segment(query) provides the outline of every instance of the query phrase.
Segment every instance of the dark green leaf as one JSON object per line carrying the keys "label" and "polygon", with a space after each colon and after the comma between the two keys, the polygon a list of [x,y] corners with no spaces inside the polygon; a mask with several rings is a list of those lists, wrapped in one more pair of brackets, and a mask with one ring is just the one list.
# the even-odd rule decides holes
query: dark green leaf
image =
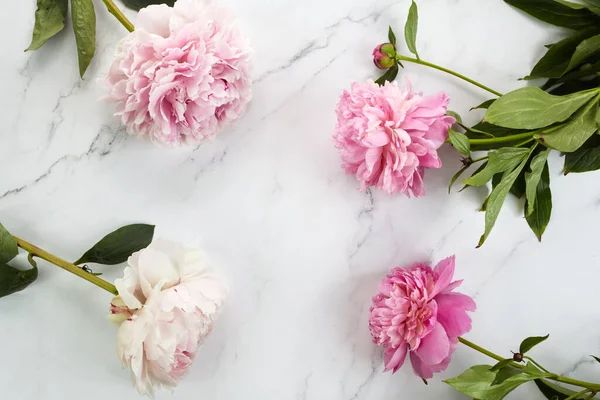
{"label": "dark green leaf", "polygon": [[494,103],[496,99],[489,99],[491,100],[487,100],[477,106],[471,108],[471,110],[480,109],[488,109],[490,105]]}
{"label": "dark green leaf", "polygon": [[[394,45],[395,48],[397,41],[396,36],[391,26],[389,26],[388,35],[388,39],[390,43]],[[173,2],[174,4],[174,1]]]}
{"label": "dark green leaf", "polygon": [[153,225],[139,224],[133,224],[121,228],[107,235],[96,244],[75,262],[76,265],[87,263],[94,263],[106,265],[113,265],[123,263],[135,252],[147,247],[151,243],[153,236],[155,227]]}
{"label": "dark green leaf", "polygon": [[558,122],[566,120],[585,104],[599,93],[598,89],[579,92],[564,96],[555,96],[547,93],[537,87],[525,87],[511,92],[496,100],[489,108],[485,117],[485,121],[503,127],[517,129],[537,129],[546,127]]}
{"label": "dark green leaf", "polygon": [[394,81],[398,74],[399,69],[397,65],[394,65],[394,66],[390,68],[379,78],[374,82],[378,84],[379,85],[384,85],[386,81],[390,82]]}
{"label": "dark green leaf", "polygon": [[526,195],[528,206],[525,212],[527,216],[532,213],[535,205],[538,184],[541,178],[542,172],[546,164],[547,159],[550,153],[551,149],[547,149],[534,156],[530,164],[531,172],[525,173]]}
{"label": "dark green leaf", "polygon": [[545,335],[547,336],[533,337],[529,337],[524,340],[523,341],[520,346],[519,351],[523,355],[530,351],[532,348],[548,339],[550,335]]}
{"label": "dark green leaf", "polygon": [[596,76],[595,78],[591,79],[582,80],[578,79],[574,79],[566,82],[556,87],[551,89],[549,92],[555,95],[559,95],[560,96],[570,94],[577,92],[600,87],[600,76]]}
{"label": "dark green leaf", "polygon": [[96,18],[92,0],[71,0],[71,10],[73,27],[75,35],[78,53],[79,66],[80,76],[82,77],[87,69],[95,53]]}
{"label": "dark green leaf", "polygon": [[513,361],[512,357],[511,359],[505,359],[501,361],[500,361],[491,368],[490,371],[497,371],[504,367],[510,365]]}
{"label": "dark green leaf", "polygon": [[470,156],[470,143],[468,138],[463,134],[456,131],[449,127],[448,131],[450,140],[452,144],[458,152],[468,157]]}
{"label": "dark green leaf", "polygon": [[34,255],[31,253],[29,253],[27,257],[27,259],[31,266],[34,266],[32,267],[37,268],[37,263],[34,259]]}
{"label": "dark green leaf", "polygon": [[127,7],[134,10],[138,11],[142,8],[144,8],[150,5],[157,4],[166,4],[171,7],[175,4],[175,0],[122,0],[123,4]]}
{"label": "dark green leaf", "polygon": [[[485,161],[475,170],[471,176],[472,177],[478,174],[486,168],[488,163],[489,162]],[[460,192],[461,192],[472,185],[465,184],[459,191]]]}
{"label": "dark green leaf", "polygon": [[565,157],[564,172],[565,176],[569,173],[579,173],[593,171],[600,169],[600,135],[593,135],[586,143],[574,152],[570,153],[566,153]]}
{"label": "dark green leaf", "polygon": [[513,170],[506,170],[502,178],[502,180],[492,191],[487,201],[487,205],[485,219],[485,229],[484,233],[481,237],[477,247],[481,247],[489,235],[494,226],[506,197],[528,160],[528,156],[532,150],[528,149],[524,149],[528,152],[519,165]]}
{"label": "dark green leaf", "polygon": [[600,52],[600,35],[597,35],[582,41],[577,47],[572,57],[566,70],[568,72],[574,69],[587,60],[592,56]]}
{"label": "dark green leaf", "polygon": [[18,253],[18,248],[16,240],[13,237],[4,227],[0,222],[0,264],[4,264],[16,257]]}
{"label": "dark green leaf", "polygon": [[508,379],[516,375],[523,373],[523,369],[517,368],[510,366],[506,366],[499,369],[493,382],[492,381],[492,386],[500,384],[504,382]]}
{"label": "dark green leaf", "polygon": [[496,174],[507,171],[511,171],[521,163],[530,153],[530,149],[524,148],[519,148],[505,147],[495,151],[493,151],[488,154],[488,162],[486,166],[482,171],[463,181],[463,183],[473,186],[480,186],[484,185]]}
{"label": "dark green leaf", "polygon": [[560,3],[553,0],[505,0],[505,2],[524,11],[534,17],[543,21],[551,24],[576,30],[593,26],[597,26],[599,22],[599,18],[587,9],[575,8]]}
{"label": "dark green leaf", "polygon": [[452,187],[456,181],[470,166],[471,165],[465,165],[452,177],[448,188],[448,193],[450,193]]}
{"label": "dark green leaf", "polygon": [[565,400],[577,393],[575,392],[554,384],[550,382],[543,379],[536,379],[534,382],[537,386],[540,391],[547,399],[552,400]]}
{"label": "dark green leaf", "polygon": [[[552,204],[552,197],[550,187],[550,179],[548,166],[546,162],[540,180],[537,186],[536,197],[536,201],[531,214],[525,216],[530,227],[540,241],[551,218]],[[525,209],[526,213],[529,207],[526,201]]]}
{"label": "dark green leaf", "polygon": [[596,114],[598,110],[598,103],[596,99],[586,106],[582,108],[569,120],[565,123],[534,136],[543,139],[545,144],[550,147],[563,152],[572,152],[580,148],[598,129],[596,122]]}
{"label": "dark green leaf", "polygon": [[36,50],[40,48],[47,40],[55,35],[63,29],[68,7],[68,0],[37,0],[37,9],[35,13],[35,23],[33,31],[31,43],[25,51]]}
{"label": "dark green leaf", "polygon": [[590,356],[593,357],[599,364],[600,362],[600,358],[592,355]]}
{"label": "dark green leaf", "polygon": [[407,20],[405,26],[405,38],[409,51],[415,55],[419,59],[418,52],[416,46],[416,42],[418,26],[418,9],[417,5],[413,0],[410,8]]}
{"label": "dark green leaf", "polygon": [[38,270],[35,266],[33,269],[22,271],[2,263],[0,266],[0,297],[6,296],[24,289],[37,279],[38,274]]}

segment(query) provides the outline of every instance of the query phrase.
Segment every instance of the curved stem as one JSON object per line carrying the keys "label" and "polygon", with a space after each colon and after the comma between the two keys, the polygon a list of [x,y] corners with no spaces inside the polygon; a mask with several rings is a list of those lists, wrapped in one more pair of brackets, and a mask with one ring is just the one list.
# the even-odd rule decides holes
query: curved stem
{"label": "curved stem", "polygon": [[114,295],[118,295],[118,291],[114,285],[92,274],[85,271],[81,268],[56,256],[47,252],[24,240],[17,237],[13,236],[19,247],[26,251],[31,255],[45,260],[80,277],[113,294]]}
{"label": "curved stem", "polygon": [[119,22],[130,32],[134,32],[134,26],[132,23],[123,13],[116,5],[112,0],[102,0],[106,6],[109,12],[114,15]]}
{"label": "curved stem", "polygon": [[497,143],[510,142],[519,140],[524,139],[529,139],[533,137],[537,132],[527,132],[518,134],[500,137],[491,138],[487,139],[469,139],[470,144],[488,144]]}
{"label": "curved stem", "polygon": [[400,55],[396,55],[396,59],[399,61],[405,61],[414,63],[436,69],[454,76],[466,81],[497,96],[501,98],[502,93],[494,90],[482,84],[463,75],[456,72],[432,63],[431,63],[415,58],[408,57]]}
{"label": "curved stem", "polygon": [[543,371],[547,373],[552,373],[546,369],[538,363],[535,360],[528,356],[524,356],[523,358],[528,360],[534,364],[536,366]]}

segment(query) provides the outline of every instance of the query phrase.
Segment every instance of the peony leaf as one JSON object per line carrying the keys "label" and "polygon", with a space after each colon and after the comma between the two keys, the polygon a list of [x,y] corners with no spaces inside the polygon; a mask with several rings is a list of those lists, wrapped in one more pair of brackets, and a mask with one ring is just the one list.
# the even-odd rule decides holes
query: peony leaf
{"label": "peony leaf", "polygon": [[500,384],[504,382],[508,379],[516,375],[523,373],[523,369],[514,367],[509,365],[508,365],[499,369],[493,382],[492,381],[492,386]]}
{"label": "peony leaf", "polygon": [[16,257],[18,253],[18,246],[16,241],[10,233],[6,230],[2,224],[0,224],[0,264],[4,264]]}
{"label": "peony leaf", "polygon": [[528,206],[525,212],[527,216],[531,215],[534,209],[537,193],[538,184],[540,181],[542,173],[551,150],[547,149],[534,156],[530,164],[531,172],[527,172],[524,176],[525,178],[526,190],[525,192]]}
{"label": "peony leaf", "polygon": [[586,143],[574,152],[565,154],[564,174],[573,173],[579,173],[598,170],[600,169],[600,135],[593,135]]}
{"label": "peony leaf", "polygon": [[497,99],[489,99],[476,106],[471,108],[471,110],[480,109],[488,109],[490,105],[494,103]]}
{"label": "peony leaf", "polygon": [[150,5],[159,4],[166,4],[171,7],[175,4],[175,0],[122,0],[123,4],[127,7],[134,10],[138,11],[142,8],[144,8]]}
{"label": "peony leaf", "polygon": [[458,179],[470,166],[471,165],[464,165],[451,179],[448,189],[448,193],[450,193],[452,188],[454,184]]}
{"label": "peony leaf", "polygon": [[448,129],[449,136],[451,143],[455,148],[458,152],[468,157],[470,156],[470,142],[468,138],[463,134],[454,130],[451,128]]}
{"label": "peony leaf", "polygon": [[565,121],[600,92],[599,88],[579,92],[564,96],[555,96],[547,93],[537,87],[525,87],[511,92],[496,100],[489,108],[485,116],[485,121],[502,127],[516,129],[537,129],[546,127],[558,122]]}
{"label": "peony leaf", "polygon": [[488,162],[485,168],[468,179],[463,180],[464,183],[470,186],[483,186],[495,175],[507,171],[511,171],[515,168],[530,154],[531,150],[528,148],[520,148],[507,147],[491,152],[488,155]]}
{"label": "peony leaf", "polygon": [[529,337],[524,340],[521,344],[519,349],[519,353],[523,355],[530,351],[532,348],[548,339],[550,335],[545,335],[547,336],[533,337]]}
{"label": "peony leaf", "polygon": [[583,40],[577,47],[569,63],[565,72],[568,72],[574,69],[587,60],[591,57],[598,54],[600,51],[600,35],[596,35],[588,39]]}
{"label": "peony leaf", "polygon": [[388,33],[388,39],[390,43],[396,47],[396,45],[397,41],[396,36],[391,26],[389,26]]}
{"label": "peony leaf", "polygon": [[504,367],[510,365],[513,361],[512,357],[511,359],[505,359],[501,361],[500,361],[491,368],[490,371],[497,371]]}
{"label": "peony leaf", "polygon": [[68,0],[37,0],[37,9],[35,13],[35,23],[33,31],[31,43],[25,51],[37,50],[50,38],[54,36],[64,28],[64,22],[67,14],[68,4]]}
{"label": "peony leaf", "polygon": [[416,42],[418,26],[418,9],[417,5],[414,0],[413,0],[411,5],[409,11],[407,19],[405,26],[405,40],[407,44],[409,51],[415,55],[420,60],[416,46]]}
{"label": "peony leaf", "polygon": [[[571,395],[572,396],[576,394],[574,391],[561,387],[543,379],[536,379],[534,382],[537,386],[540,391],[547,399],[552,400],[566,400],[570,398],[572,399]],[[578,397],[578,399],[582,399],[584,397]]]}
{"label": "peony leaf", "polygon": [[576,30],[589,27],[596,26],[600,23],[600,18],[587,9],[578,7],[576,4],[564,1],[558,2],[554,0],[504,0],[506,3],[518,8],[536,18],[548,23],[559,26]]}
{"label": "peony leaf", "polygon": [[397,65],[394,65],[394,66],[390,68],[379,78],[374,82],[381,86],[385,84],[385,82],[390,82],[394,81],[398,74],[399,69]]}
{"label": "peony leaf", "polygon": [[539,182],[537,186],[536,195],[535,194],[536,200],[531,214],[527,215],[527,212],[529,208],[528,202],[526,200],[525,208],[526,220],[532,230],[536,235],[540,242],[551,217],[552,205],[552,197],[550,187],[550,179],[548,166],[546,162]]}
{"label": "peony leaf", "polygon": [[73,27],[75,35],[78,53],[79,67],[80,76],[82,77],[87,69],[95,53],[96,18],[94,7],[92,0],[71,0],[71,10]]}
{"label": "peony leaf", "polygon": [[0,297],[4,297],[24,289],[37,279],[38,275],[38,271],[37,267],[27,270],[22,271],[1,262],[0,267]]}
{"label": "peony leaf", "polygon": [[147,247],[152,241],[154,233],[155,225],[139,224],[134,224],[120,228],[113,232],[107,235],[81,256],[74,264],[93,263],[108,265],[115,265],[125,262],[134,253]]}
{"label": "peony leaf", "polygon": [[447,110],[446,115],[455,118],[457,124],[462,125],[462,119],[460,115],[456,112],[449,110]]}

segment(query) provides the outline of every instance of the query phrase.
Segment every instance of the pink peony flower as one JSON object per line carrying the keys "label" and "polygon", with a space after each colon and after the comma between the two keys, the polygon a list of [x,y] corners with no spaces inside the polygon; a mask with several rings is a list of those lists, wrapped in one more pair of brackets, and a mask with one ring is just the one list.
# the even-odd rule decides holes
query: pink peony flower
{"label": "pink peony flower", "polygon": [[437,149],[443,145],[448,135],[448,128],[455,122],[454,118],[445,115],[449,97],[444,93],[425,97],[413,92],[409,80],[404,91],[394,82],[380,86],[371,81],[364,84],[354,83],[350,92],[344,90],[337,107],[337,122],[334,140],[340,151],[344,169],[350,174],[354,174],[361,183],[360,189],[364,190],[369,186],[375,186],[386,191],[390,194],[401,192],[410,196],[410,192],[417,197],[424,195],[423,176],[425,168],[440,168],[442,164],[437,154]]}
{"label": "pink peony flower", "polygon": [[185,248],[178,244],[162,240],[155,240],[145,249],[133,254],[128,260],[129,266],[125,269],[123,278],[115,281],[119,294],[110,304],[110,318],[120,324],[117,351],[124,365],[131,369],[134,384],[141,394],[153,395],[156,388],[163,386],[172,388],[185,376],[199,349],[207,337],[212,331],[227,291],[224,285],[215,274],[205,267],[202,252]]}
{"label": "pink peony flower", "polygon": [[214,136],[220,129],[236,121],[243,113],[251,98],[251,69],[250,50],[244,37],[227,10],[200,0],[178,0],[172,8],[165,5],[152,5],[140,10],[136,22],[136,29],[122,40],[118,47],[116,57],[108,73],[109,98],[118,104],[116,115],[120,117],[128,132],[140,136],[148,136],[155,142],[167,144],[196,144],[206,138]]}
{"label": "pink peony flower", "polygon": [[409,350],[414,373],[424,379],[432,378],[433,373],[444,371],[449,364],[453,353],[458,344],[458,338],[471,330],[471,320],[466,311],[475,311],[476,305],[469,296],[453,292],[463,281],[452,282],[455,266],[455,258],[453,256],[440,262],[434,269],[424,264],[416,264],[409,268],[395,268],[382,281],[378,288],[380,293],[374,297],[369,322],[371,334],[374,342],[384,348],[385,371],[391,370],[395,373],[403,364]]}

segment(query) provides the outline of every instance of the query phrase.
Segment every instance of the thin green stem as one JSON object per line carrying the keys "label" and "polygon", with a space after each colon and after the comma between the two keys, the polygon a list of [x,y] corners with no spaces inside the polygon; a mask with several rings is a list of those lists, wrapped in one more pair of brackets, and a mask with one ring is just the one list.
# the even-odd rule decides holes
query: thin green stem
{"label": "thin green stem", "polygon": [[33,256],[43,259],[86,280],[107,291],[114,295],[118,295],[118,292],[115,286],[93,274],[85,271],[76,265],[66,261],[22,239],[13,236],[17,242],[18,246],[29,253],[30,257]]}
{"label": "thin green stem", "polygon": [[510,142],[519,140],[524,139],[530,139],[538,132],[526,132],[524,133],[518,134],[500,137],[491,138],[485,139],[469,139],[470,144],[486,144],[499,143]]}
{"label": "thin green stem", "polygon": [[476,159],[471,160],[470,162],[471,164],[482,161],[486,160],[490,157],[488,156],[484,156]]}
{"label": "thin green stem", "polygon": [[528,356],[524,356],[523,358],[528,360],[534,364],[536,366],[543,371],[547,373],[552,373],[550,372],[538,363],[535,360]]}
{"label": "thin green stem", "polygon": [[583,395],[591,391],[589,390],[591,389],[585,389],[566,398],[565,400],[574,400],[578,398],[578,397]]}
{"label": "thin green stem", "polygon": [[593,399],[597,392],[596,390],[592,390],[592,391],[588,397],[587,396],[585,400],[588,400]]}
{"label": "thin green stem", "polygon": [[112,0],[102,0],[106,6],[109,12],[114,15],[119,22],[130,32],[134,32],[134,26],[132,23],[116,5]]}
{"label": "thin green stem", "polygon": [[432,63],[431,63],[415,58],[403,56],[398,54],[395,58],[399,61],[405,61],[414,63],[436,69],[454,76],[459,78],[474,85],[491,93],[499,97],[503,94],[494,90],[482,84],[463,75],[451,70]]}

